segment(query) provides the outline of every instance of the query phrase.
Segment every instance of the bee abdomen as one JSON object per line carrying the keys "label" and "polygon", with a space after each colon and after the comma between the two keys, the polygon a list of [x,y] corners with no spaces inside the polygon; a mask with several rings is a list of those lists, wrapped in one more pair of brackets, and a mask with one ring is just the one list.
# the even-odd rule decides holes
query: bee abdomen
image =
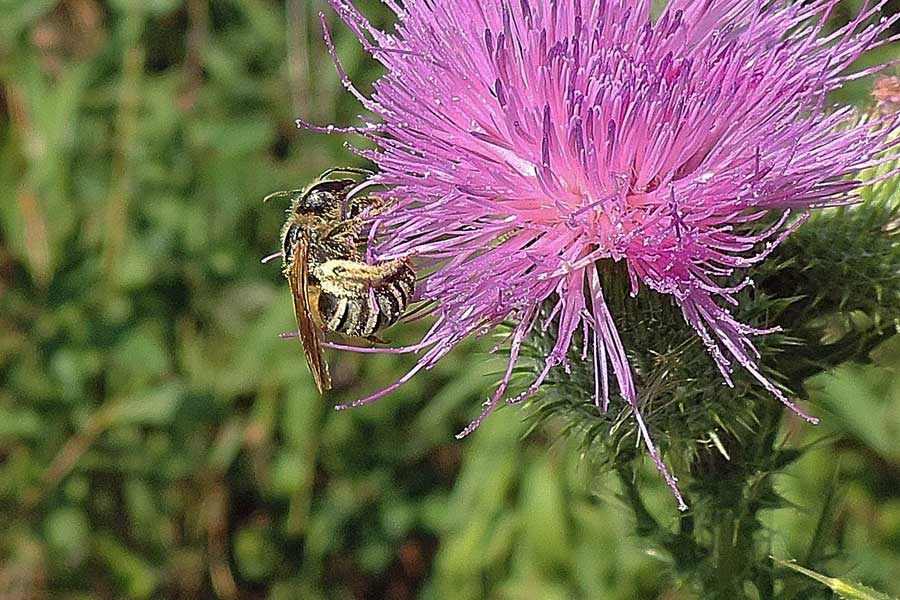
{"label": "bee abdomen", "polygon": [[388,327],[397,322],[413,298],[415,283],[415,273],[409,265],[405,265],[390,276],[379,286],[374,289],[374,296],[380,311],[382,321],[379,325],[379,329]]}
{"label": "bee abdomen", "polygon": [[360,337],[369,337],[397,322],[413,298],[415,282],[415,274],[411,268],[405,265],[388,276],[378,285],[353,296],[340,296],[323,290],[318,299],[318,309],[321,320],[326,329],[351,336]]}

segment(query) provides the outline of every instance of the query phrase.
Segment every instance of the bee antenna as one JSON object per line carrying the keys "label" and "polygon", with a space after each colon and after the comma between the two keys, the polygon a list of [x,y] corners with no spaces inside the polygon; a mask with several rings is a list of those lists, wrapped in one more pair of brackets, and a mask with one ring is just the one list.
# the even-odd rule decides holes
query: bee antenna
{"label": "bee antenna", "polygon": [[292,194],[297,193],[297,191],[282,190],[284,191],[277,191],[269,194],[263,198],[263,202],[266,203],[270,200],[277,198],[281,198],[288,197]]}
{"label": "bee antenna", "polygon": [[334,173],[351,173],[369,176],[374,175],[374,171],[365,168],[347,167],[334,167],[327,170],[320,174],[319,179],[322,180]]}

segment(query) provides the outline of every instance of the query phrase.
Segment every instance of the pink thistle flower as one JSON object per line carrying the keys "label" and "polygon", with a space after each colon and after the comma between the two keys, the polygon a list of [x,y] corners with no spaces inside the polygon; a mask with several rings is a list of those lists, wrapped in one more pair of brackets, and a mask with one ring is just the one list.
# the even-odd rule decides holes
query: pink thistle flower
{"label": "pink thistle flower", "polygon": [[[348,0],[329,0],[334,8],[386,71],[369,98],[355,89],[342,70],[326,31],[326,41],[346,86],[377,119],[349,129],[302,127],[362,135],[376,143],[376,150],[356,150],[380,168],[374,183],[390,186],[394,206],[377,220],[372,255],[379,260],[410,255],[435,268],[420,286],[421,299],[434,302],[435,322],[419,345],[396,350],[422,353],[415,367],[394,385],[348,406],[362,405],[391,392],[421,370],[430,368],[465,337],[487,333],[505,321],[513,321],[508,369],[481,414],[459,436],[469,434],[501,402],[518,403],[533,395],[553,368],[568,369],[568,352],[576,332],[583,331],[595,369],[597,407],[608,408],[611,370],[621,397],[630,404],[643,442],[683,508],[685,504],[642,419],[629,360],[604,296],[602,261],[625,261],[633,297],[644,288],[673,297],[729,384],[736,363],[794,412],[815,423],[761,372],[752,337],[772,332],[738,322],[727,307],[751,281],[729,288],[718,282],[759,262],[804,221],[808,209],[849,202],[862,183],[847,176],[889,159],[898,142],[890,136],[898,117],[859,122],[852,108],[825,109],[825,94],[878,69],[845,72],[864,51],[891,42],[882,35],[898,17],[876,20],[884,1],[868,6],[847,26],[826,35],[824,25],[839,0],[813,0],[802,3],[736,0],[673,0],[654,23],[650,16],[650,0],[421,0],[382,0],[398,17],[394,32],[376,29]],[[505,397],[524,340],[539,324],[540,308],[549,300],[558,337],[534,383],[513,398]]]}

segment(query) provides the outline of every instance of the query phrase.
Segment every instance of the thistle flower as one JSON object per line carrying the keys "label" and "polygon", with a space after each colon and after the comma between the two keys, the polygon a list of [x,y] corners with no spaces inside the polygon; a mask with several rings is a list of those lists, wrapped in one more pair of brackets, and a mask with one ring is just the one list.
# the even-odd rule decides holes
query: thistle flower
{"label": "thistle flower", "polygon": [[[752,280],[730,287],[721,281],[758,263],[802,223],[809,209],[849,202],[861,184],[847,176],[886,160],[896,147],[889,134],[899,123],[894,115],[875,121],[857,121],[852,108],[825,109],[826,93],[878,69],[845,72],[864,51],[891,41],[882,35],[897,18],[876,20],[883,2],[865,6],[851,24],[826,34],[823,27],[839,0],[813,0],[804,3],[673,0],[653,22],[650,0],[449,0],[439,2],[382,0],[398,17],[394,32],[379,31],[347,0],[329,2],[386,71],[368,98],[355,89],[341,68],[326,30],[326,41],[346,86],[376,118],[356,128],[324,130],[360,134],[376,143],[376,150],[356,150],[379,167],[374,183],[389,186],[393,207],[377,219],[371,258],[381,260],[410,255],[434,269],[420,286],[421,299],[434,302],[435,322],[419,345],[395,350],[422,353],[415,367],[394,385],[348,406],[364,404],[389,393],[421,370],[431,367],[461,341],[512,321],[508,368],[481,414],[459,436],[469,434],[501,402],[520,403],[535,393],[552,369],[568,370],[574,338],[583,336],[586,348],[579,358],[594,363],[596,407],[606,411],[612,384],[630,406],[645,446],[684,509],[684,503],[640,415],[631,367],[605,296],[605,263],[622,262],[627,268],[631,295],[654,293],[671,296],[706,347],[727,385],[737,364],[773,395],[804,418],[814,422],[761,372],[752,338],[772,332],[738,322],[727,307]],[[506,393],[524,340],[538,326],[541,307],[549,301],[557,338],[534,382],[509,399]]]}

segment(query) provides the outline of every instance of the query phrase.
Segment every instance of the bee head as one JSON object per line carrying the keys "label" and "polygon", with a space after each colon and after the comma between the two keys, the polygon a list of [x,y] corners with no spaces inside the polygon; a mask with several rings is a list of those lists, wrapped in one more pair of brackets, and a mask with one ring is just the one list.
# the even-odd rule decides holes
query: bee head
{"label": "bee head", "polygon": [[295,197],[292,209],[295,214],[320,215],[328,214],[340,210],[342,204],[351,188],[356,185],[355,181],[348,179],[341,180],[327,180],[316,183]]}

